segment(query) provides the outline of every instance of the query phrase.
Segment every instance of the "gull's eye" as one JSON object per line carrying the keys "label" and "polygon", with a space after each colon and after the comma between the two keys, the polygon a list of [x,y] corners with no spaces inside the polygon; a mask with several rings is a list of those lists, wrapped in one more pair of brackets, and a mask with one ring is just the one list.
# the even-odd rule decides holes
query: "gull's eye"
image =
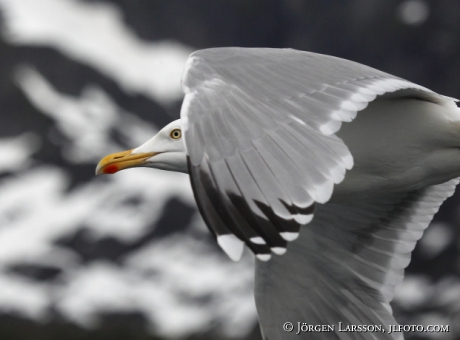
{"label": "gull's eye", "polygon": [[181,130],[182,129],[175,128],[177,129],[173,129],[170,133],[170,136],[171,138],[176,140],[180,139],[182,135]]}

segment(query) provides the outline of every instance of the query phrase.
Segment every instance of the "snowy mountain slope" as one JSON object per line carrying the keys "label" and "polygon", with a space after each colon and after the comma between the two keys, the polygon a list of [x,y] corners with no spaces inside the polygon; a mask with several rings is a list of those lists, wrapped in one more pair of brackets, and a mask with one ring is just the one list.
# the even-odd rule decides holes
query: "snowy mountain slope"
{"label": "snowy mountain slope", "polygon": [[[0,140],[0,155],[9,161],[1,163],[0,200],[0,311],[44,322],[57,312],[62,318],[85,327],[97,327],[100,314],[118,312],[134,312],[143,314],[151,332],[170,338],[181,337],[214,329],[228,336],[243,336],[253,328],[256,320],[252,291],[252,261],[249,256],[238,265],[228,261],[217,249],[196,210],[187,175],[144,169],[135,169],[109,177],[94,178],[94,166],[103,155],[141,144],[158,130],[153,117],[159,114],[152,103],[152,120],[143,119],[119,106],[115,99],[98,84],[98,79],[87,78],[78,95],[63,93],[34,65],[18,60],[11,73],[11,81],[35,114],[48,118],[45,126]],[[90,4],[77,1],[2,1],[0,5],[4,16],[4,40],[14,46],[52,47],[68,58],[89,66],[115,82],[123,92],[143,94],[162,105],[181,100],[180,75],[190,49],[178,43],[142,41],[124,24],[117,6],[106,4]],[[54,145],[56,153],[43,159],[39,152],[50,144]],[[70,186],[75,171],[85,172],[78,184]],[[60,69],[61,77],[66,77],[66,69]],[[8,116],[13,121],[27,118]]]}

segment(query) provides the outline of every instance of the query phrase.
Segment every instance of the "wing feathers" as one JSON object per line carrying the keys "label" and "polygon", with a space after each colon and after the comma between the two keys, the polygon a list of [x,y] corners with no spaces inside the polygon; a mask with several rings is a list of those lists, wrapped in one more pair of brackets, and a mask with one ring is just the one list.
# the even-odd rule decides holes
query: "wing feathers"
{"label": "wing feathers", "polygon": [[[183,119],[185,143],[190,160],[190,172],[200,172],[192,177],[198,200],[204,199],[203,207],[213,206],[212,216],[207,218],[207,223],[216,223],[215,234],[226,234],[230,230],[239,230],[235,235],[249,245],[258,245],[250,239],[266,241],[266,247],[276,248],[277,244],[297,237],[300,226],[312,221],[313,213],[306,210],[316,202],[325,203],[331,198],[334,185],[340,183],[353,165],[353,158],[344,142],[333,134],[340,129],[342,122],[349,122],[378,95],[403,89],[413,89],[404,93],[439,102],[448,101],[425,88],[360,64],[336,58],[291,50],[249,49],[229,49],[202,50],[193,54],[187,63],[183,84],[186,95],[181,113]],[[403,242],[420,235],[408,233],[401,234],[402,244],[393,241],[396,231],[382,229],[375,237],[375,242],[384,248],[405,252],[412,250]],[[415,218],[411,223],[424,222],[427,218]],[[196,189],[203,184],[205,188]],[[215,214],[223,216],[220,220]]]}
{"label": "wing feathers", "polygon": [[[245,242],[261,261],[256,261],[256,300],[264,336],[269,340],[289,338],[280,325],[287,320],[304,320],[308,322],[388,325],[395,324],[389,303],[393,296],[394,287],[401,282],[413,248],[444,199],[452,194],[457,180],[411,192],[386,193],[380,192],[364,192],[341,199],[338,194],[330,201],[334,185],[340,183],[353,166],[353,157],[344,142],[334,134],[344,122],[351,122],[359,112],[379,96],[385,98],[414,97],[449,106],[454,105],[453,101],[420,86],[362,65],[337,58],[290,50],[252,49],[229,48],[200,51],[191,56],[187,64],[183,84],[186,97],[181,111],[192,186],[201,212],[207,224],[229,256],[235,260],[241,256],[241,243]],[[387,339],[401,334],[335,332],[331,337],[336,339],[359,338]]]}
{"label": "wing feathers", "polygon": [[[290,246],[286,254],[281,258],[272,259],[270,265],[257,263],[256,284],[256,298],[260,319],[264,333],[275,339],[284,337],[283,332],[274,327],[284,319],[321,320],[330,324],[353,324],[384,325],[388,330],[388,325],[397,325],[391,314],[390,302],[393,296],[394,287],[402,281],[405,268],[410,260],[410,253],[421,233],[427,226],[433,213],[448,196],[452,194],[458,179],[406,194],[402,193],[396,194],[376,195],[352,201],[328,203],[319,207],[312,222]],[[393,339],[392,334],[372,333],[378,339]],[[274,306],[283,311],[282,315],[269,312]],[[341,332],[337,339],[347,339]],[[290,286],[290,290],[282,290],[286,286]]]}

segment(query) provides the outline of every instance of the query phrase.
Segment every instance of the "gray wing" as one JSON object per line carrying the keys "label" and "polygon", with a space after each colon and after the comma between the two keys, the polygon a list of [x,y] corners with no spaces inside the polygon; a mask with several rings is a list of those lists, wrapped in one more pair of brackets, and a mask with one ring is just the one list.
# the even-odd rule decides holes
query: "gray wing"
{"label": "gray wing", "polygon": [[207,225],[217,237],[218,242],[232,259],[238,260],[243,249],[243,242],[262,260],[270,259],[271,253],[284,254],[287,242],[297,238],[300,226],[309,223],[313,217],[315,202],[324,203],[331,197],[333,186],[344,179],[345,171],[353,166],[353,159],[346,145],[335,135],[342,123],[350,121],[377,96],[392,93],[396,96],[410,96],[451,105],[455,104],[425,88],[366,66],[338,58],[292,50],[225,48],[197,51],[188,58],[183,77],[183,87],[186,94],[181,112],[186,149],[189,157],[189,170],[196,199]]}
{"label": "gray wing", "polygon": [[[402,333],[388,334],[388,325],[398,325],[392,315],[389,303],[393,297],[394,287],[402,282],[405,268],[410,261],[411,253],[416,243],[444,200],[453,194],[459,179],[453,180],[406,194],[389,194],[341,203],[331,202],[318,208],[314,219],[307,229],[303,230],[298,240],[292,242],[286,255],[275,258],[268,262],[256,261],[256,272],[255,293],[260,323],[265,339],[273,340],[280,339],[402,339]],[[334,325],[334,331],[328,334],[309,332],[296,335],[298,321],[313,325]],[[386,332],[339,332],[339,321],[343,330],[348,325],[382,325]],[[294,333],[286,333],[281,326],[287,320],[297,325]]]}

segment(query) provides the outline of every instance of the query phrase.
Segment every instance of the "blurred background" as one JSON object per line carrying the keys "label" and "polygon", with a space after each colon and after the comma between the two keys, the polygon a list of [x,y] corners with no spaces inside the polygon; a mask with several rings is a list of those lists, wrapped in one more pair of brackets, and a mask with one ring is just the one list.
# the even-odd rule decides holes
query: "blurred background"
{"label": "blurred background", "polygon": [[[95,164],[106,154],[138,146],[179,115],[182,98],[180,79],[186,57],[196,49],[226,46],[293,48],[327,54],[354,60],[410,80],[446,95],[460,99],[460,1],[454,0],[153,0],[0,0],[0,339],[12,340],[99,339],[115,340],[192,339],[260,339],[253,297],[253,260],[247,252],[241,262],[233,263],[217,248],[197,211],[187,176],[150,169],[134,169],[111,176],[94,177]],[[444,204],[415,250],[403,284],[397,289],[393,306],[396,318],[403,325],[450,325],[450,333],[407,333],[407,339],[460,339],[460,191]]]}

